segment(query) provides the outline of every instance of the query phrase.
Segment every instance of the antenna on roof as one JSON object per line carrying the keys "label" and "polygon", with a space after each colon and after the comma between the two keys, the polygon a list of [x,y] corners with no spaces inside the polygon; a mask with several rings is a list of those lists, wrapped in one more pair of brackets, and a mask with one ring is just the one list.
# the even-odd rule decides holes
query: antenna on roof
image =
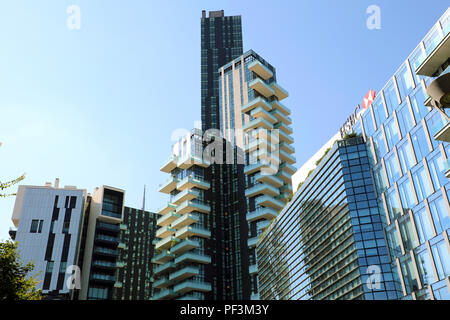
{"label": "antenna on roof", "polygon": [[142,210],[144,213],[145,211],[145,197],[146,189],[146,185],[144,185],[143,199]]}

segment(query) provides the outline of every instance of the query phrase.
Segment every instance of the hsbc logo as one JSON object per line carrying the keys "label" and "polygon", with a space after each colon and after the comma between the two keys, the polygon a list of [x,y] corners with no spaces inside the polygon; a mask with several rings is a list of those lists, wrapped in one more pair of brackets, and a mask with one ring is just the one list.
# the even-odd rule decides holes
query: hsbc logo
{"label": "hsbc logo", "polygon": [[359,112],[362,110],[360,109],[364,110],[368,109],[373,102],[376,94],[374,90],[370,90],[366,95],[363,100],[362,107],[360,105],[356,106],[355,110],[354,110],[353,114],[350,115],[346,121],[342,126],[340,130],[341,138],[344,138],[345,135],[353,132],[353,126],[356,122],[358,120]]}
{"label": "hsbc logo", "polygon": [[363,110],[369,108],[372,103],[374,100],[376,94],[374,90],[370,90],[366,95],[364,98],[362,105]]}

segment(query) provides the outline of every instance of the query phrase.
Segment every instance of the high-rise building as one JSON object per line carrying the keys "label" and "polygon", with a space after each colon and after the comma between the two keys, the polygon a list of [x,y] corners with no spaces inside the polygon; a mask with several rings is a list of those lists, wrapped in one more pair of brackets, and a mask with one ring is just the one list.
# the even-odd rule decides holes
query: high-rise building
{"label": "high-rise building", "polygon": [[391,272],[390,260],[383,232],[383,218],[377,206],[375,189],[372,180],[367,148],[362,137],[356,137],[337,142],[325,153],[316,169],[302,184],[292,200],[262,236],[258,244],[258,261],[261,298],[267,300],[304,300],[397,299],[400,285]]}
{"label": "high-rise building", "polygon": [[153,268],[151,262],[153,255],[153,242],[156,229],[156,214],[138,209],[125,207],[123,220],[120,226],[120,243],[124,245],[119,251],[119,255],[117,259],[116,280],[113,296],[113,300],[148,300],[152,295],[152,283],[151,281]]}
{"label": "high-rise building", "polygon": [[200,129],[194,129],[174,144],[171,157],[162,167],[161,171],[171,174],[168,181],[160,186],[159,191],[170,195],[170,201],[162,208],[158,212],[161,216],[157,221],[158,228],[154,242],[155,252],[152,262],[154,265],[153,300],[172,299],[192,299],[199,300],[212,299],[212,283],[214,279],[211,261],[214,254],[211,248],[211,231],[214,227],[211,223],[209,217],[211,210],[205,194],[210,190],[211,184],[204,178],[205,169],[209,167],[209,162],[203,159],[203,148],[202,133]]}
{"label": "high-rise building", "polygon": [[[213,253],[211,277],[213,278],[211,299],[218,300],[250,299],[250,278],[248,273],[249,257],[247,244],[248,230],[246,219],[247,210],[245,196],[245,184],[244,165],[236,159],[239,154],[236,144],[231,146],[232,161],[220,164],[214,163],[205,170],[205,179],[211,183],[211,191],[206,195],[211,207],[209,218],[212,228],[210,245]],[[241,16],[225,16],[223,10],[209,12],[209,17],[203,10],[201,21],[201,112],[202,128],[204,132],[213,129],[221,130],[221,120],[219,80],[218,73],[219,68],[243,54],[243,50]],[[225,153],[229,153],[229,143],[223,140]]]}
{"label": "high-rise building", "polygon": [[[450,139],[449,96],[450,80],[448,75],[450,70],[450,9],[448,9],[406,60],[378,93],[370,91],[360,113],[355,112],[344,125],[344,129],[362,136],[365,142],[375,191],[375,199],[368,200],[371,207],[376,202],[379,211],[390,259],[390,270],[399,299],[450,299],[450,244],[449,240],[450,218],[450,183],[449,179]],[[300,199],[310,184],[321,170],[320,164],[299,188],[293,200],[263,236],[258,246],[263,254],[267,257],[261,266],[261,272],[270,272],[272,256],[264,251],[273,244],[279,245],[281,239],[274,239],[272,235],[279,231],[284,237],[286,231],[297,226],[302,218],[302,209]],[[289,297],[285,292],[293,292],[291,287],[281,286],[265,278],[263,297],[309,298],[313,288],[306,286],[305,291]],[[378,299],[393,299],[391,277],[383,264],[380,281],[384,279],[385,285],[375,293],[363,292],[360,297]],[[290,249],[299,253],[298,259],[314,265],[318,260],[311,260],[310,255],[304,255],[303,249],[308,249],[307,245],[318,239],[306,237],[299,237],[297,243],[287,239],[283,245],[290,244]],[[313,275],[303,274],[302,278],[294,278],[296,271],[281,268],[280,272],[295,286],[316,281]],[[354,244],[358,252],[371,252],[373,243],[366,236],[373,236],[372,231],[362,234],[363,245]],[[377,246],[379,221],[372,221],[372,217],[360,216],[358,222],[366,221],[373,229]],[[356,184],[352,181],[352,186],[367,190],[371,184],[364,179]],[[365,203],[364,199],[347,193],[348,202],[354,199],[357,210],[360,202]],[[334,276],[338,280],[342,273],[325,273],[319,282]],[[314,201],[322,198],[322,193],[312,194],[309,201]],[[335,261],[331,260],[323,265],[324,270],[331,267]],[[280,254],[275,256],[291,257],[280,248]],[[357,179],[358,173],[350,173],[350,179]],[[298,217],[291,223],[287,220],[287,216]],[[385,254],[380,254],[378,259],[385,261]],[[320,249],[316,252],[308,252],[314,256],[320,254]],[[326,222],[321,228],[330,227]],[[357,221],[351,220],[352,228]],[[357,159],[347,159],[356,163]],[[297,228],[297,235],[302,233]],[[369,247],[364,241],[369,240]],[[315,271],[311,266],[308,271]],[[362,265],[358,262],[360,270]]]}
{"label": "high-rise building", "polygon": [[36,273],[38,282],[37,287],[42,290],[44,297],[48,299],[71,299],[74,292],[67,284],[72,273],[71,266],[77,266],[79,244],[84,215],[86,191],[69,186],[60,189],[58,178],[54,185],[48,183],[44,186],[33,186],[19,185],[12,218],[14,224],[17,228],[15,239],[18,243],[18,251],[24,263],[33,262],[35,267],[32,273]]}
{"label": "high-rise building", "polygon": [[293,144],[290,109],[280,101],[288,97],[288,93],[276,82],[276,69],[256,53],[250,50],[220,68],[219,72],[220,126],[223,137],[233,145],[236,153],[233,160],[244,166],[243,171],[245,184],[246,218],[248,225],[247,243],[248,247],[248,271],[250,275],[251,299],[258,299],[258,279],[257,256],[255,248],[258,236],[262,231],[284,206],[287,200],[292,194],[291,176],[297,169],[293,166],[295,162]]}

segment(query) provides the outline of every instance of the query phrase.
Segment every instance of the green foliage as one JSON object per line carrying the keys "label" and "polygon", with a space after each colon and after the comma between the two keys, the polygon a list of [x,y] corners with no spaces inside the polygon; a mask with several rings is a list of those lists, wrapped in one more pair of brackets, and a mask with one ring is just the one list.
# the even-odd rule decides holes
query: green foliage
{"label": "green foliage", "polygon": [[343,140],[346,140],[357,137],[358,135],[357,133],[353,132],[349,134],[347,132],[343,138]]}
{"label": "green foliage", "polygon": [[[322,157],[316,161],[316,165],[317,167],[320,163],[325,157],[331,149],[332,148],[327,148],[324,153]],[[308,175],[309,177],[309,174]]]}
{"label": "green foliage", "polygon": [[19,255],[17,252],[17,244],[11,241],[4,242],[0,242],[0,300],[42,300],[42,294],[41,290],[36,288],[38,281],[33,277],[28,276],[28,273],[34,269],[34,265],[31,262],[26,265],[21,265]]}
{"label": "green foliage", "polygon": [[[14,180],[10,181],[4,183],[0,181],[0,191],[2,191],[8,188],[9,188],[14,185],[25,179],[25,174],[24,174],[18,178]],[[0,198],[3,197],[13,196],[17,194],[13,193],[15,194],[6,194],[0,193]]]}

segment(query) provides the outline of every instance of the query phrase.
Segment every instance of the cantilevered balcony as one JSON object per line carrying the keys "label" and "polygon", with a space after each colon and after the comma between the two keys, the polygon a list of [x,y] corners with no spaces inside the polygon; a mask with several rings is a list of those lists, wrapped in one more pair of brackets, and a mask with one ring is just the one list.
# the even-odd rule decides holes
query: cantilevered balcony
{"label": "cantilevered balcony", "polygon": [[181,240],[174,237],[168,237],[166,238],[155,242],[155,249],[158,249],[167,250],[172,246],[172,242],[178,242]]}
{"label": "cantilevered balcony", "polygon": [[253,238],[248,238],[248,239],[247,243],[249,248],[257,247],[256,246],[259,239],[257,238],[259,237],[251,237]]}
{"label": "cantilevered balcony", "polygon": [[274,149],[269,141],[265,139],[254,139],[244,146],[244,151],[246,152],[250,152],[258,149],[262,149],[269,150]]}
{"label": "cantilevered balcony", "polygon": [[181,191],[182,191],[186,189],[190,189],[194,187],[199,188],[197,189],[208,190],[210,187],[210,183],[207,181],[201,178],[190,175],[184,178],[180,181],[177,183],[176,188]]}
{"label": "cantilevered balcony", "polygon": [[199,274],[199,269],[195,267],[189,266],[187,266],[170,274],[169,279],[173,281],[181,281],[190,278]]}
{"label": "cantilevered balcony", "polygon": [[274,175],[264,175],[259,173],[255,175],[255,180],[262,183],[268,183],[277,188],[281,187],[284,183],[283,181]]}
{"label": "cantilevered balcony", "polygon": [[169,253],[171,252],[165,250],[161,253],[157,255],[152,258],[151,262],[155,264],[164,264],[173,259],[176,256],[172,253]]}
{"label": "cantilevered balcony", "polygon": [[163,215],[164,215],[171,212],[175,211],[176,207],[176,205],[170,202],[169,201],[166,205],[159,209],[158,210],[158,214]]}
{"label": "cantilevered balcony", "polygon": [[175,264],[186,263],[190,262],[195,263],[206,264],[210,264],[211,262],[211,257],[208,255],[198,253],[194,252],[186,252],[175,259]]}
{"label": "cantilevered balcony", "polygon": [[[274,109],[269,112],[276,117],[278,121],[280,121],[286,123],[286,124],[291,125],[292,123],[292,119],[286,114],[280,111],[278,110],[280,109]],[[286,109],[288,108],[286,107],[285,107]]]}
{"label": "cantilevered balcony", "polygon": [[178,180],[176,177],[171,176],[165,183],[161,184],[160,185],[159,192],[169,194],[176,188]]}
{"label": "cantilevered balcony", "polygon": [[274,91],[275,96],[279,99],[277,100],[282,100],[288,97],[289,96],[288,92],[277,83],[276,82],[272,82],[270,85],[271,87]]}
{"label": "cantilevered balcony", "polygon": [[154,276],[162,276],[163,274],[167,274],[171,271],[175,269],[176,265],[176,263],[172,261],[171,261],[164,264],[156,266],[153,271],[154,271]]}
{"label": "cantilevered balcony", "polygon": [[450,34],[449,32],[439,44],[433,51],[429,53],[427,57],[417,69],[416,72],[417,74],[432,77],[441,65],[442,65],[447,61],[449,57],[450,47]]}
{"label": "cantilevered balcony", "polygon": [[292,175],[287,172],[288,171],[282,170],[275,175],[286,183],[288,184],[292,183]]}
{"label": "cantilevered balcony", "polygon": [[166,162],[160,169],[160,171],[164,172],[169,173],[177,167],[178,157],[174,156],[171,156]]}
{"label": "cantilevered balcony", "polygon": [[267,162],[262,161],[258,161],[258,162],[254,164],[250,164],[244,167],[244,173],[247,175],[258,172],[264,169],[267,171],[269,171],[273,174],[275,174],[278,170],[278,166],[275,165]]}
{"label": "cantilevered balcony", "polygon": [[289,116],[291,112],[291,110],[286,106],[279,101],[277,100],[275,100],[271,102],[272,107],[277,110],[284,114],[285,116]]}
{"label": "cantilevered balcony", "polygon": [[249,271],[250,275],[257,274],[258,272],[258,265],[256,264],[251,265],[249,267]]}
{"label": "cantilevered balcony", "polygon": [[284,185],[284,186],[280,188],[280,193],[284,193],[291,194],[293,193],[293,189],[291,184],[288,184]]}
{"label": "cantilevered balcony", "polygon": [[196,190],[186,189],[177,194],[173,197],[171,202],[177,205],[178,205],[185,201],[192,200],[200,196],[200,192]]}
{"label": "cantilevered balcony", "polygon": [[257,183],[252,187],[245,190],[245,196],[248,197],[254,197],[258,195],[269,195],[274,197],[280,194],[279,189],[267,183]]}
{"label": "cantilevered balcony", "polygon": [[192,291],[207,292],[211,291],[211,284],[204,282],[199,282],[190,280],[186,280],[186,281],[174,286],[174,291],[181,294],[186,293]]}
{"label": "cantilevered balcony", "polygon": [[436,132],[434,136],[434,139],[440,141],[450,142],[450,122],[448,122],[442,127],[437,131],[436,129]]}
{"label": "cantilevered balcony", "polygon": [[283,208],[285,204],[281,201],[271,196],[265,195],[263,196],[257,197],[255,201],[256,204],[261,206],[268,207],[272,208],[276,210],[279,210]]}
{"label": "cantilevered balcony", "polygon": [[190,226],[186,226],[176,232],[175,236],[180,239],[184,239],[195,236],[203,238],[210,238],[212,233],[208,230],[200,227]]}
{"label": "cantilevered balcony", "polygon": [[181,215],[174,212],[170,212],[170,213],[164,215],[160,217],[157,221],[157,225],[162,227],[165,226],[169,225],[174,221],[180,217],[181,217]]}
{"label": "cantilevered balcony", "polygon": [[260,107],[253,109],[250,113],[250,115],[254,118],[262,118],[264,119],[273,125],[274,124],[279,121],[278,120],[278,119],[262,107]]}
{"label": "cantilevered balcony", "polygon": [[169,226],[159,228],[156,232],[156,237],[159,238],[165,238],[169,236],[172,236],[176,231],[176,229],[172,228]]}
{"label": "cantilevered balcony", "polygon": [[197,214],[193,214],[189,213],[184,215],[183,215],[172,223],[171,226],[172,228],[177,229],[177,230],[189,225],[196,223],[200,220],[200,218]]}
{"label": "cantilevered balcony", "polygon": [[167,277],[162,277],[154,282],[152,286],[154,288],[163,289],[168,287],[171,283],[172,282],[168,280],[170,279],[166,276]]}
{"label": "cantilevered balcony", "polygon": [[257,210],[247,213],[246,217],[247,221],[251,222],[263,219],[267,219],[269,220],[274,218],[278,215],[278,211],[272,208],[266,207],[262,208],[258,208]]}
{"label": "cantilevered balcony", "polygon": [[268,130],[272,130],[273,129],[273,125],[268,121],[263,118],[256,118],[252,120],[251,120],[243,126],[243,131],[245,132],[259,128],[263,128]]}
{"label": "cantilevered balcony", "polygon": [[273,77],[273,72],[264,65],[258,60],[254,60],[254,61],[247,65],[248,69],[255,73],[261,78],[264,80],[266,80]]}
{"label": "cantilevered balcony", "polygon": [[189,213],[195,211],[203,213],[208,213],[211,211],[211,207],[208,205],[200,201],[196,200],[191,200],[193,201],[186,201],[182,203],[177,207],[177,211],[176,212],[180,214],[184,214]]}
{"label": "cantilevered balcony", "polygon": [[279,156],[282,161],[291,164],[291,165],[295,163],[296,161],[294,157],[283,150],[279,150]]}
{"label": "cantilevered balcony", "polygon": [[288,125],[283,122],[280,122],[274,125],[274,129],[284,130],[283,131],[288,135],[293,133],[293,131],[292,127]]}
{"label": "cantilevered balcony", "polygon": [[283,142],[280,143],[279,146],[280,149],[288,153],[289,154],[293,154],[295,152],[295,148],[289,144],[283,141]]}
{"label": "cantilevered balcony", "polygon": [[256,91],[263,96],[267,98],[269,98],[274,95],[275,95],[275,93],[274,89],[273,89],[262,80],[259,78],[255,78],[257,79],[252,80],[248,85],[250,88]]}
{"label": "cantilevered balcony", "polygon": [[292,137],[284,132],[285,131],[280,130],[278,131],[279,133],[279,137],[280,143],[282,142],[286,142],[288,144],[292,144],[294,141]]}
{"label": "cantilevered balcony", "polygon": [[282,163],[279,168],[281,170],[279,171],[284,171],[288,174],[293,175],[296,171],[297,169],[292,165],[286,162]]}
{"label": "cantilevered balcony", "polygon": [[170,249],[170,252],[178,255],[191,250],[199,247],[200,245],[200,243],[198,241],[186,239],[186,240],[181,241],[181,242]]}
{"label": "cantilevered balcony", "polygon": [[181,158],[179,158],[177,165],[179,168],[184,169],[188,169],[194,165],[200,166],[205,168],[206,167],[210,166],[210,164],[208,160],[204,159],[199,156],[193,155],[188,155]]}
{"label": "cantilevered balcony", "polygon": [[251,111],[256,108],[261,108],[267,111],[269,111],[273,108],[271,106],[267,101],[267,100],[262,97],[259,97],[252,100],[245,105],[241,107],[241,111],[244,113],[247,113]]}
{"label": "cantilevered balcony", "polygon": [[174,297],[177,295],[174,291],[173,289],[164,289],[159,292],[154,294],[151,299],[152,300],[160,300],[169,299]]}

